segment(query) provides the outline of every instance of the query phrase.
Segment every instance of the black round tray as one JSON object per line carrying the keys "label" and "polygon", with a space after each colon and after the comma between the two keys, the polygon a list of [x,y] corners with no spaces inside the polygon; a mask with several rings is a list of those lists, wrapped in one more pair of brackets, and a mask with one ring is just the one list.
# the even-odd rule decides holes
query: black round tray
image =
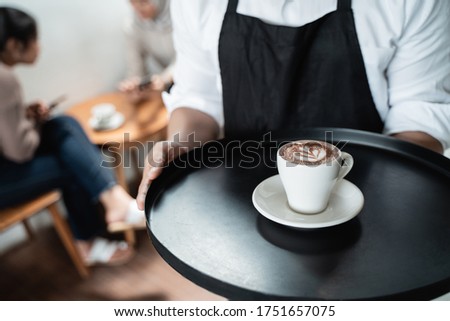
{"label": "black round tray", "polygon": [[[272,137],[243,143],[224,141],[212,143],[188,153],[164,170],[162,175],[151,184],[146,201],[146,209],[150,236],[157,250],[168,263],[184,276],[207,289],[231,299],[270,300],[315,300],[430,299],[450,292],[450,160],[418,146],[376,134],[352,130],[318,129],[272,133]],[[360,214],[348,222],[337,226],[312,230],[296,230],[270,221],[259,214],[252,204],[252,191],[262,180],[277,173],[275,162],[276,149],[281,143],[298,139],[318,139],[332,142],[354,156],[355,164],[347,179],[359,187],[364,194],[365,204]]]}

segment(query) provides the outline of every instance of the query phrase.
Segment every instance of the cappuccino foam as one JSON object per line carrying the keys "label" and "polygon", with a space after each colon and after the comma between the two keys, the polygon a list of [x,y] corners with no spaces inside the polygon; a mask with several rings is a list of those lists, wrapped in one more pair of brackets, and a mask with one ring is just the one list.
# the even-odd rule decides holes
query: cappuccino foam
{"label": "cappuccino foam", "polygon": [[324,142],[319,141],[305,140],[300,141],[292,142],[285,145],[280,149],[279,153],[282,158],[287,161],[295,164],[310,165],[318,165],[326,163],[330,161],[339,157],[339,150],[332,145]]}

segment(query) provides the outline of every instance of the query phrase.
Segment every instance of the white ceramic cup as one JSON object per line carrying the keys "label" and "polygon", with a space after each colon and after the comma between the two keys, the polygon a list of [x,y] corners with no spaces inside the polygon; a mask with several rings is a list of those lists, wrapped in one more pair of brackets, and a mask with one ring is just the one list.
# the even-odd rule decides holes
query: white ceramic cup
{"label": "white ceramic cup", "polygon": [[109,103],[102,103],[96,105],[92,107],[91,112],[96,121],[99,126],[105,126],[109,124],[112,118],[115,114],[116,112],[116,108],[113,104]]}
{"label": "white ceramic cup", "polygon": [[[277,166],[280,177],[287,196],[289,206],[295,211],[306,214],[314,214],[322,212],[327,206],[333,189],[338,181],[344,178],[350,171],[354,163],[353,158],[350,154],[341,151],[335,146],[326,142],[310,140],[302,140],[291,142],[281,147],[277,152]],[[286,160],[280,155],[280,151],[286,146],[297,143],[302,144],[307,142],[319,143],[333,149],[335,157],[332,157],[326,161],[318,165],[314,165],[301,163],[301,164],[290,162]]]}

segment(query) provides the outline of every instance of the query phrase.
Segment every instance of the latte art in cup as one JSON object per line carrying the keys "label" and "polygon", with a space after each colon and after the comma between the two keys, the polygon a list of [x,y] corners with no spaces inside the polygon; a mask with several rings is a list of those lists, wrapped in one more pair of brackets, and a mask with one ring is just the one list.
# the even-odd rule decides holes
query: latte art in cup
{"label": "latte art in cup", "polygon": [[338,158],[339,156],[339,150],[332,145],[321,141],[300,140],[295,142],[289,143],[280,148],[279,153],[282,158],[290,163],[306,165],[318,165],[326,163]]}
{"label": "latte art in cup", "polygon": [[292,210],[304,214],[314,214],[322,212],[327,206],[332,191],[337,183],[344,178],[351,169],[353,165],[353,157],[349,154],[340,150],[332,144],[323,141],[307,140],[298,140],[286,144],[279,148],[277,156],[277,167],[287,198],[289,206]]}

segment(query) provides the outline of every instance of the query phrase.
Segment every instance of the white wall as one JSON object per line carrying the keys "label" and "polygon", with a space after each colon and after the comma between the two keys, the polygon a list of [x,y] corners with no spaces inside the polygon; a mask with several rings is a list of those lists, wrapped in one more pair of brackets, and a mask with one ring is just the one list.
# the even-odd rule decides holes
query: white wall
{"label": "white wall", "polygon": [[0,5],[9,5],[25,10],[37,19],[39,27],[39,37],[41,41],[41,56],[35,65],[16,68],[17,73],[22,82],[25,97],[27,101],[37,99],[51,100],[62,94],[67,94],[69,98],[67,102],[62,105],[62,109],[91,96],[107,91],[114,90],[125,72],[124,59],[124,36],[122,30],[124,17],[130,13],[130,7],[127,0],[12,0],[8,1],[0,0]]}

